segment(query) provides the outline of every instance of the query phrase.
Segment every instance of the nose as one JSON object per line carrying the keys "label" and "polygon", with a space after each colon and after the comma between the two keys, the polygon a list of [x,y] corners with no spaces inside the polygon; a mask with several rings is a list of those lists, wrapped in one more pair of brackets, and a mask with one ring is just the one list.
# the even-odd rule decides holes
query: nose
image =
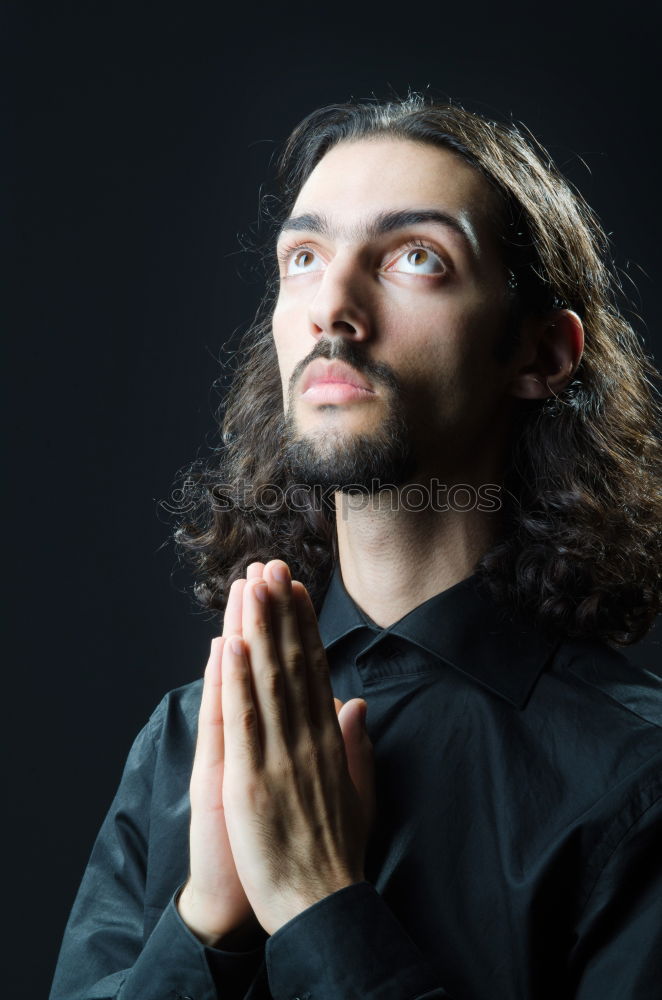
{"label": "nose", "polygon": [[357,341],[368,340],[372,334],[372,323],[369,305],[367,299],[367,291],[364,286],[365,276],[361,276],[358,262],[349,259],[341,261],[338,256],[328,265],[322,277],[316,294],[309,307],[309,316],[313,335],[341,336]]}

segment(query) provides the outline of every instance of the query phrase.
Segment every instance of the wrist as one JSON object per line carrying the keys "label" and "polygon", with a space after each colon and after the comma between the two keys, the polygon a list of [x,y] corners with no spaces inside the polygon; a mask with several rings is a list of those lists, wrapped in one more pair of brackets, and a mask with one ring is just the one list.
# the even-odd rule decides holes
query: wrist
{"label": "wrist", "polygon": [[350,876],[329,882],[305,895],[298,895],[294,898],[282,901],[282,905],[275,910],[270,916],[271,923],[265,923],[269,934],[273,934],[284,924],[319,902],[338,891],[365,880],[364,875],[354,877]]}
{"label": "wrist", "polygon": [[214,947],[216,940],[223,934],[223,929],[216,927],[205,913],[197,900],[194,892],[188,882],[181,891],[176,900],[176,908],[181,918],[191,932],[205,945]]}
{"label": "wrist", "polygon": [[252,950],[264,942],[266,935],[252,911],[246,920],[239,922],[228,919],[219,919],[217,906],[210,906],[209,902],[200,898],[187,882],[174,902],[181,918],[191,932],[207,947],[231,951],[247,951]]}

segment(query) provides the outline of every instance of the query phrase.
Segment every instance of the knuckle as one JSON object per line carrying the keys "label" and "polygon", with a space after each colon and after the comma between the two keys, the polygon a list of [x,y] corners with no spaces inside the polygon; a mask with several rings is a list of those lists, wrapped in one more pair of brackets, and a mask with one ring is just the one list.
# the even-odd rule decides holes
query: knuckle
{"label": "knuckle", "polygon": [[266,640],[270,637],[271,631],[270,622],[265,618],[258,618],[253,621],[253,629],[260,640]]}
{"label": "knuckle", "polygon": [[311,669],[317,674],[324,674],[328,669],[326,657],[325,653],[320,650],[316,650],[310,655]]}
{"label": "knuckle", "polygon": [[292,614],[292,598],[288,592],[281,592],[283,591],[274,593],[273,600],[281,612],[285,614]]}
{"label": "knuckle", "polygon": [[247,706],[240,711],[237,717],[238,726],[243,733],[253,734],[256,728],[257,722],[257,718],[255,710],[252,706]]}
{"label": "knuckle", "polygon": [[271,698],[276,697],[280,695],[282,691],[282,676],[279,669],[271,667],[265,670],[262,676],[264,687]]}
{"label": "knuckle", "polygon": [[292,646],[285,651],[284,660],[289,673],[296,678],[302,678],[304,675],[306,662],[303,652],[300,647]]}

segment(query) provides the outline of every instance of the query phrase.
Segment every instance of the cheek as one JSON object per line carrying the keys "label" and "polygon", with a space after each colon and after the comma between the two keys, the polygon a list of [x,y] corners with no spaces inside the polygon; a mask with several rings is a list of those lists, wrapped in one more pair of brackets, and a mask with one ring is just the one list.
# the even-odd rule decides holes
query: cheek
{"label": "cheek", "polygon": [[[433,372],[443,379],[462,375],[470,369],[476,357],[478,345],[477,330],[480,326],[477,315],[459,302],[445,302],[442,307],[417,308],[414,318],[411,312],[402,315],[396,323],[400,328],[411,372],[416,371],[425,378]],[[408,348],[407,341],[416,348],[412,353]]]}
{"label": "cheek", "polygon": [[489,405],[489,398],[496,382],[494,364],[491,357],[494,321],[492,309],[484,301],[469,309],[465,303],[449,304],[448,308],[429,312],[427,316],[422,316],[416,339],[417,350],[401,368],[413,391],[413,398],[417,398],[422,406],[428,405],[446,426],[465,423],[467,411],[476,412]]}
{"label": "cheek", "polygon": [[[305,355],[306,351],[306,346],[303,336],[298,332],[293,317],[289,323],[286,315],[282,312],[275,312],[272,321],[272,331],[281,379],[282,386],[284,407],[287,407],[290,379],[295,368]],[[308,346],[309,351],[312,344]]]}

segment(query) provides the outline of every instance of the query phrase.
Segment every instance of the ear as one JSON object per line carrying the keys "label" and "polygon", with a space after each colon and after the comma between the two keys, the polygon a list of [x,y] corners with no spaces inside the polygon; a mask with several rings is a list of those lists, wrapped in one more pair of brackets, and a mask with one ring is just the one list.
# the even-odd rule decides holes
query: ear
{"label": "ear", "polygon": [[519,398],[534,399],[556,395],[566,387],[579,365],[584,350],[584,334],[582,321],[574,311],[567,309],[555,309],[544,317],[530,320],[525,323],[522,340],[525,345],[520,355],[524,354],[524,361],[511,379],[510,386],[512,395]]}

